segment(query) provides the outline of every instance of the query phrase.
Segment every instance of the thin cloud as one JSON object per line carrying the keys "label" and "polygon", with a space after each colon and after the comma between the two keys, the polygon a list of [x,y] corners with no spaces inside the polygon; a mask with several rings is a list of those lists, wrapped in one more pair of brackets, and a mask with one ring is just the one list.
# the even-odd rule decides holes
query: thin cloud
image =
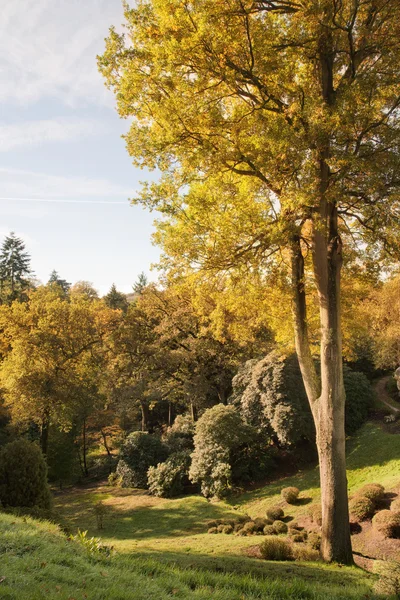
{"label": "thin cloud", "polygon": [[37,146],[49,142],[66,142],[94,135],[98,135],[106,132],[108,128],[99,120],[86,119],[71,117],[60,117],[62,118],[21,122],[14,124],[0,125],[0,152],[7,152],[16,148]]}

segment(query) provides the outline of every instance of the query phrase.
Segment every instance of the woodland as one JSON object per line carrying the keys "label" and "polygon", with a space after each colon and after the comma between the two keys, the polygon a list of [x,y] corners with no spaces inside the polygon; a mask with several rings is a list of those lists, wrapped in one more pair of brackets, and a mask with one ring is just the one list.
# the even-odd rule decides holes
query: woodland
{"label": "woodland", "polygon": [[[124,28],[110,27],[103,54],[97,57],[99,72],[115,96],[117,113],[130,124],[124,140],[134,165],[158,173],[131,201],[156,212],[154,240],[161,250],[157,284],[142,273],[132,285],[132,294],[122,294],[114,284],[103,298],[86,280],[69,284],[54,270],[45,285],[36,281],[24,242],[11,232],[0,250],[0,500],[6,513],[18,510],[59,523],[97,560],[111,560],[111,540],[119,552],[146,551],[136,566],[141,576],[155,572],[150,560],[163,562],[166,552],[177,552],[164,565],[177,564],[175,592],[159,579],[165,593],[179,596],[181,584],[192,565],[184,566],[173,536],[184,536],[190,554],[203,553],[205,574],[214,569],[205,557],[213,552],[222,559],[220,570],[230,577],[227,556],[246,552],[248,559],[318,563],[311,588],[271,591],[234,588],[238,598],[358,598],[400,594],[400,491],[398,426],[400,382],[400,113],[400,3],[396,0],[295,0],[139,0],[133,5],[124,4]],[[324,592],[322,570],[347,565],[350,580],[354,562],[360,567],[355,590]],[[222,580],[205,583],[197,580],[181,597],[226,597]],[[125,532],[118,511],[134,524],[139,511],[148,528]],[[271,581],[281,581],[283,573],[268,571]],[[170,520],[163,530],[160,510]],[[96,526],[101,538],[88,537]],[[83,511],[72,509],[75,496]],[[243,577],[253,573],[250,561]]]}

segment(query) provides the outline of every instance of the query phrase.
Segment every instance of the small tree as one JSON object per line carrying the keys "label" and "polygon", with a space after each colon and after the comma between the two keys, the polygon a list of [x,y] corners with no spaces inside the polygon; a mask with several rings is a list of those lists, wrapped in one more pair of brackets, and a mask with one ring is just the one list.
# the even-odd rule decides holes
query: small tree
{"label": "small tree", "polygon": [[144,432],[133,432],[127,438],[121,449],[120,456],[120,460],[117,467],[117,473],[121,479],[121,485],[124,487],[136,487],[146,489],[148,486],[147,475],[149,468],[163,462],[167,457],[167,450],[165,446],[158,437],[149,434]]}
{"label": "small tree", "polygon": [[51,273],[48,281],[48,285],[55,285],[60,287],[65,294],[69,292],[71,285],[71,284],[64,279],[61,279],[58,274],[56,270],[53,270]]}
{"label": "small tree", "polygon": [[25,245],[22,239],[16,237],[15,233],[11,232],[5,239],[1,248],[0,255],[0,296],[1,302],[9,304],[13,301],[17,299],[21,301],[26,299],[26,293],[30,285],[28,277],[31,272],[30,263],[31,259],[29,255],[25,250]]}
{"label": "small tree", "polygon": [[47,481],[47,466],[39,447],[34,443],[19,439],[7,444],[0,452],[0,500],[3,505],[13,507],[36,507],[44,509],[50,508],[51,504],[50,490]]}
{"label": "small tree", "polygon": [[123,312],[127,311],[128,303],[126,296],[122,293],[118,291],[114,283],[113,283],[108,293],[104,297],[104,302],[109,308],[122,310]]}

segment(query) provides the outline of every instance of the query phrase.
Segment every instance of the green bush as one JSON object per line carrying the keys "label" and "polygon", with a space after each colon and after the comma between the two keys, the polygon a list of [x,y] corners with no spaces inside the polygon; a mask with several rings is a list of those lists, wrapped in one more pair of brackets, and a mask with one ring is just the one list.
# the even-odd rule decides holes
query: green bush
{"label": "green bush", "polygon": [[268,508],[266,512],[267,518],[272,519],[270,520],[274,521],[278,520],[284,517],[284,512],[282,508],[278,506],[275,506]]}
{"label": "green bush", "polygon": [[207,529],[208,529],[212,528],[217,527],[218,523],[214,520],[207,522]]}
{"label": "green bush", "polygon": [[47,468],[45,460],[39,447],[33,443],[20,438],[5,445],[0,452],[0,503],[7,507],[35,507],[48,510],[51,506],[51,495],[47,480]]}
{"label": "green bush", "polygon": [[144,432],[132,432],[126,439],[120,451],[120,458],[116,472],[122,487],[134,487],[146,489],[148,487],[147,474],[150,467],[155,466],[159,463],[164,462],[167,457],[167,448],[158,437]]}
{"label": "green bush", "polygon": [[375,506],[383,500],[385,492],[384,488],[381,484],[371,483],[373,484],[368,484],[364,486],[357,491],[357,496],[362,496],[367,498],[371,500]]}
{"label": "green bush", "polygon": [[273,526],[277,534],[285,534],[288,532],[288,528],[287,524],[280,520],[277,520],[273,522]]}
{"label": "green bush", "polygon": [[311,532],[308,536],[308,541],[310,545],[313,550],[318,550],[319,552],[321,545],[321,535],[315,532]]}
{"label": "green bush", "polygon": [[282,489],[281,494],[282,498],[289,504],[294,504],[297,502],[298,498],[300,492],[298,488],[294,487],[287,487]]}
{"label": "green bush", "polygon": [[349,509],[351,517],[357,521],[361,521],[369,519],[373,516],[375,508],[374,502],[370,498],[360,495],[356,495],[349,503]]}
{"label": "green bush", "polygon": [[187,450],[171,454],[164,463],[160,463],[155,467],[153,466],[148,469],[148,486],[150,494],[159,497],[170,498],[175,497],[183,493],[185,485],[189,482],[188,477],[188,473],[190,465],[190,454]]}
{"label": "green bush", "polygon": [[225,525],[221,523],[221,524],[218,525],[217,528],[218,533],[222,533],[225,527]]}
{"label": "green bush", "polygon": [[227,534],[232,534],[233,532],[233,527],[230,525],[224,525],[223,528],[222,533]]}
{"label": "green bush", "polygon": [[289,542],[278,538],[266,538],[263,542],[259,547],[260,552],[262,557],[267,560],[284,561],[294,560],[294,556],[292,547]]}
{"label": "green bush", "polygon": [[274,527],[271,523],[271,525],[266,525],[263,530],[264,535],[276,535],[276,532]]}
{"label": "green bush", "polygon": [[375,561],[374,566],[374,573],[379,574],[379,579],[375,586],[375,591],[379,594],[399,598],[400,596],[400,563],[396,561]]}
{"label": "green bush", "polygon": [[201,483],[201,492],[206,497],[223,498],[232,488],[232,454],[234,450],[240,448],[246,441],[250,441],[253,434],[249,426],[243,422],[237,410],[231,405],[219,404],[206,410],[196,424],[196,432],[194,438],[194,451],[191,456],[192,461],[189,473],[190,481]]}
{"label": "green bush", "polygon": [[258,517],[254,519],[254,521],[256,528],[257,531],[263,531],[264,527],[268,524],[267,521],[267,519]]}
{"label": "green bush", "polygon": [[400,538],[400,512],[387,510],[380,511],[373,517],[372,522],[374,528],[381,533],[386,537],[391,538]]}
{"label": "green bush", "polygon": [[98,538],[93,537],[89,538],[87,535],[88,531],[82,531],[78,529],[78,533],[74,536],[70,536],[70,540],[79,542],[83,546],[90,557],[98,560],[111,558],[113,551],[113,547],[106,545]]}
{"label": "green bush", "polygon": [[252,521],[248,521],[250,522],[246,522],[243,526],[243,531],[246,532],[247,535],[251,535],[255,533],[256,533],[257,529],[255,523]]}

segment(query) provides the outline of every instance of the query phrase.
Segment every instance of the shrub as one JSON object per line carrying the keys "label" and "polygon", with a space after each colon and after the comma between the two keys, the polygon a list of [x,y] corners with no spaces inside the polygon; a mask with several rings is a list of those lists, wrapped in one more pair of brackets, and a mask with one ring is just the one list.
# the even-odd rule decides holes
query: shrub
{"label": "shrub", "polygon": [[377,513],[373,518],[372,522],[375,529],[381,533],[386,537],[393,538],[400,538],[400,512],[387,510],[382,510]]}
{"label": "shrub", "polygon": [[222,533],[225,527],[225,525],[223,524],[219,524],[217,527],[217,529],[218,533]]}
{"label": "shrub", "polygon": [[237,533],[238,536],[246,536],[249,534],[243,529],[244,528],[240,529]]}
{"label": "shrub", "polygon": [[237,518],[237,522],[240,523],[244,523],[248,522],[252,520],[250,516],[246,514],[247,515],[239,515]]}
{"label": "shrub", "polygon": [[281,494],[282,498],[289,504],[295,504],[298,498],[300,492],[298,488],[294,487],[288,487],[282,489]]}
{"label": "shrub", "polygon": [[256,528],[257,531],[263,531],[264,528],[267,524],[266,519],[258,517],[259,518],[254,519],[254,521]]}
{"label": "shrub", "polygon": [[373,501],[367,497],[357,495],[350,501],[349,505],[350,515],[357,520],[361,521],[369,519],[373,516],[374,512],[375,506]]}
{"label": "shrub", "polygon": [[251,440],[252,434],[251,428],[243,422],[235,406],[219,404],[206,410],[196,424],[196,432],[194,438],[194,451],[191,456],[192,460],[189,475],[191,481],[201,483],[201,493],[206,497],[223,498],[232,488],[232,465],[231,460],[232,452],[246,442]]}
{"label": "shrub", "polygon": [[318,533],[314,532],[310,532],[308,536],[308,541],[310,545],[313,550],[318,550],[319,552],[321,545],[321,537]]}
{"label": "shrub", "polygon": [[304,538],[303,535],[299,534],[295,535],[292,537],[293,542],[300,543],[304,542]]}
{"label": "shrub", "polygon": [[253,521],[249,521],[244,524],[242,529],[245,533],[246,531],[246,535],[251,535],[256,532],[257,529],[255,524]]}
{"label": "shrub", "polygon": [[320,557],[320,553],[316,550],[311,548],[307,545],[303,544],[296,544],[293,549],[295,560],[304,561],[314,561],[312,562],[318,561]]}
{"label": "shrub", "polygon": [[263,530],[264,535],[276,535],[276,533],[275,529],[273,525],[266,525]]}
{"label": "shrub", "polygon": [[392,596],[397,598],[400,597],[400,566],[399,562],[391,561],[375,561],[374,566],[374,572],[379,575],[379,579],[375,586],[375,591],[379,594]]}
{"label": "shrub", "polygon": [[233,532],[233,527],[230,525],[224,525],[223,528],[222,533],[227,534],[232,534]]}
{"label": "shrub", "polygon": [[210,527],[208,530],[208,534],[217,534],[218,532],[218,531],[217,527],[213,526],[215,527]]}
{"label": "shrub", "polygon": [[391,502],[390,509],[394,511],[400,511],[400,498],[396,498]]}
{"label": "shrub", "polygon": [[145,489],[148,485],[147,478],[147,474],[150,467],[162,462],[167,458],[167,448],[158,437],[144,432],[132,432],[126,439],[120,451],[120,458],[117,468],[117,474],[120,479],[120,485],[123,487],[136,487]]}
{"label": "shrub", "polygon": [[375,506],[384,498],[385,491],[383,486],[379,484],[373,483],[372,484],[368,484],[364,486],[359,490],[357,492],[357,496],[361,496],[365,497],[369,499],[373,502]]}
{"label": "shrub", "polygon": [[82,531],[78,529],[78,533],[74,536],[69,536],[71,540],[79,542],[83,546],[87,552],[92,558],[99,559],[107,559],[111,558],[113,551],[113,547],[103,544],[99,538],[91,537],[90,539],[87,535],[88,531]]}
{"label": "shrub", "polygon": [[284,515],[284,512],[282,508],[278,506],[276,506],[269,508],[266,512],[267,518],[272,519],[270,520],[274,521],[281,519]]}
{"label": "shrub", "polygon": [[45,460],[40,449],[36,444],[23,439],[19,439],[5,445],[0,452],[0,501],[4,506],[17,507],[36,507],[40,509],[49,509],[51,505],[51,495],[47,480],[47,468]]}
{"label": "shrub", "polygon": [[178,415],[175,420],[172,426],[167,429],[162,439],[168,448],[169,452],[172,453],[180,452],[184,450],[193,450],[193,438],[195,427],[192,418],[188,415]]}
{"label": "shrub", "polygon": [[214,520],[207,522],[207,529],[213,528],[218,526],[217,522]]}
{"label": "shrub", "polygon": [[288,528],[287,524],[280,520],[277,520],[273,522],[273,526],[277,534],[285,534],[288,532]]}
{"label": "shrub", "polygon": [[188,473],[190,465],[190,455],[188,451],[182,451],[172,454],[164,463],[160,463],[155,467],[153,466],[148,469],[148,485],[150,494],[158,497],[171,498],[182,494],[185,486],[188,482]]}
{"label": "shrub", "polygon": [[243,527],[243,523],[236,523],[234,527],[234,530],[236,533],[240,531]]}
{"label": "shrub", "polygon": [[367,418],[374,401],[374,391],[367,377],[362,372],[353,371],[348,367],[344,365],[343,373],[344,385],[346,394],[345,413],[345,430],[347,435],[352,435],[362,424]]}
{"label": "shrub", "polygon": [[313,522],[320,526],[322,525],[322,508],[320,504],[315,504],[310,507],[310,515],[312,519]]}
{"label": "shrub", "polygon": [[268,538],[260,545],[259,549],[262,557],[267,560],[283,561],[290,560],[294,560],[294,556],[292,546],[286,541],[281,539],[275,538]]}

